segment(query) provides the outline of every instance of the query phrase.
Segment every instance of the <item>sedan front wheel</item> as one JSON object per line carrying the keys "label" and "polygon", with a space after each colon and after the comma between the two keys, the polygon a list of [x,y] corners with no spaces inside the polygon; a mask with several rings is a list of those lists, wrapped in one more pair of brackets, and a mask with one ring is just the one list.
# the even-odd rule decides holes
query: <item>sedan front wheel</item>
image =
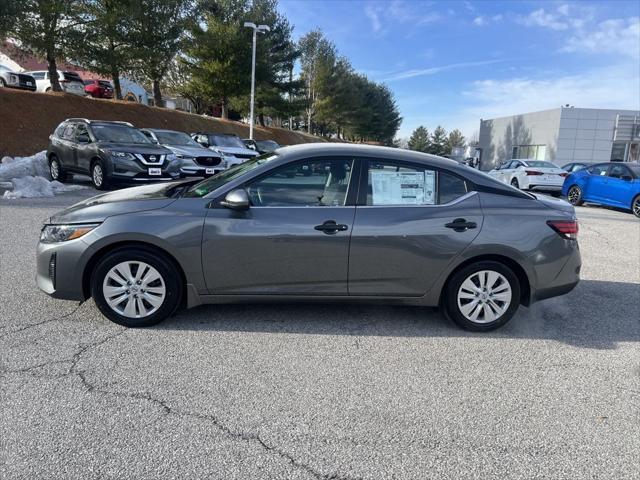
{"label": "sedan front wheel", "polygon": [[102,314],[115,323],[128,327],[145,327],[155,325],[173,314],[179,305],[182,293],[180,275],[173,263],[160,254],[136,247],[124,247],[109,254],[98,263],[91,280],[91,291],[95,302]]}

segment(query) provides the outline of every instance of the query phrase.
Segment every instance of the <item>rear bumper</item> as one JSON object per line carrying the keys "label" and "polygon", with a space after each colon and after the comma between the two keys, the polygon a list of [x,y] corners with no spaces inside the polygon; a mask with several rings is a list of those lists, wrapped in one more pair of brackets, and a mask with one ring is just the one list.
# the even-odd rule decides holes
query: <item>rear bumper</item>
{"label": "rear bumper", "polygon": [[560,192],[562,189],[562,184],[541,184],[543,185],[530,184],[529,187],[530,190],[541,191],[547,191]]}
{"label": "rear bumper", "polygon": [[580,281],[581,261],[580,249],[576,246],[574,250],[553,280],[537,285],[534,291],[532,289],[531,303],[541,300],[566,294],[573,290]]}

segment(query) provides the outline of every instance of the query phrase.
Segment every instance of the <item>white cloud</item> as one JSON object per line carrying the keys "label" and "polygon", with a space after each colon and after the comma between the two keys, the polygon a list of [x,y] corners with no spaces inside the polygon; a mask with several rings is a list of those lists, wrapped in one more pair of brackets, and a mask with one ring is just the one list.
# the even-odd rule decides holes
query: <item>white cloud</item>
{"label": "white cloud", "polygon": [[377,33],[382,29],[382,25],[379,16],[378,10],[370,5],[365,6],[365,14],[370,21],[373,31]]}
{"label": "white cloud", "polygon": [[467,138],[477,129],[481,118],[488,119],[556,108],[568,103],[578,108],[604,108],[640,110],[640,81],[637,64],[630,62],[607,67],[589,70],[576,75],[559,75],[555,77],[535,78],[483,79],[473,82],[462,93],[465,106],[447,116],[430,115],[428,109],[421,115],[416,113],[405,116],[399,136],[407,136],[413,129],[422,124],[432,131],[439,123],[449,131],[458,127]]}
{"label": "white cloud", "polygon": [[486,16],[480,15],[475,17],[473,21],[473,24],[477,26],[483,26],[487,25],[491,23],[498,23],[502,21],[503,19],[503,15],[501,14],[495,14],[497,15],[490,16]]}
{"label": "white cloud", "polygon": [[593,12],[591,8],[583,6],[571,6],[567,4],[559,5],[555,10],[546,10],[542,8],[535,10],[524,16],[520,16],[516,18],[517,22],[526,26],[546,28],[557,31],[564,31],[572,29],[579,29],[584,27],[586,23],[593,19]]}
{"label": "white cloud", "polygon": [[423,76],[427,76],[436,74],[447,71],[464,68],[487,65],[501,62],[504,60],[485,60],[487,61],[466,62],[462,62],[421,69],[414,69],[393,73],[382,80],[388,82]]}
{"label": "white cloud", "polygon": [[627,19],[609,19],[598,24],[596,28],[592,29],[578,31],[568,39],[567,43],[562,51],[571,52],[613,53],[635,57],[640,56],[640,17],[634,17]]}

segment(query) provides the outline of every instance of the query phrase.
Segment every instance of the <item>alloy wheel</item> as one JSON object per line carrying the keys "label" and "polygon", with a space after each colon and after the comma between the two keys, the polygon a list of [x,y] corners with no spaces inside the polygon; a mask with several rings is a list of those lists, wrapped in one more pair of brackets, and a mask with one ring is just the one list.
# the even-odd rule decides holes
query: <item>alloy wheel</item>
{"label": "alloy wheel", "polygon": [[95,164],[92,171],[92,176],[93,182],[96,187],[100,187],[102,185],[103,181],[103,172],[102,168],[100,164]]}
{"label": "alloy wheel", "polygon": [[463,281],[457,293],[457,301],[459,309],[466,319],[474,323],[483,324],[494,322],[500,318],[508,309],[512,300],[512,290],[509,282],[504,275],[492,270],[482,270],[473,273]]}
{"label": "alloy wheel", "polygon": [[109,307],[117,313],[129,318],[143,318],[153,314],[163,305],[167,292],[165,282],[158,270],[143,261],[128,261],[119,263],[109,270],[103,281],[102,292]]}
{"label": "alloy wheel", "polygon": [[634,201],[633,203],[632,210],[635,216],[638,216],[636,217],[640,218],[640,196],[637,196]]}
{"label": "alloy wheel", "polygon": [[574,186],[570,188],[570,189],[567,196],[569,201],[572,205],[576,205],[580,200],[581,196],[581,192],[579,188],[580,187]]}
{"label": "alloy wheel", "polygon": [[53,181],[54,180],[58,180],[60,171],[59,170],[59,165],[57,160],[52,160],[50,166],[50,173]]}

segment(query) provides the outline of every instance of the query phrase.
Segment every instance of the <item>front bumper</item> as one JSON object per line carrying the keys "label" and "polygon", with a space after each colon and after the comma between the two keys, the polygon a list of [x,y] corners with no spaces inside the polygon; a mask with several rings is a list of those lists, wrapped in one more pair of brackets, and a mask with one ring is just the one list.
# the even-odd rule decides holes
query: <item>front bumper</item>
{"label": "front bumper", "polygon": [[38,243],[36,252],[36,263],[37,267],[36,284],[41,290],[54,298],[78,301],[85,300],[82,275],[86,266],[84,260],[92,250],[83,239],[84,238],[58,243]]}
{"label": "front bumper", "polygon": [[[181,175],[180,168],[180,163],[176,161],[170,162],[165,160],[164,164],[157,166],[151,166],[142,165],[139,161],[126,158],[112,158],[109,164],[108,173],[113,182],[140,183],[159,181],[170,181],[179,179]],[[151,169],[157,169],[160,168],[160,175],[153,175],[149,173]]]}

